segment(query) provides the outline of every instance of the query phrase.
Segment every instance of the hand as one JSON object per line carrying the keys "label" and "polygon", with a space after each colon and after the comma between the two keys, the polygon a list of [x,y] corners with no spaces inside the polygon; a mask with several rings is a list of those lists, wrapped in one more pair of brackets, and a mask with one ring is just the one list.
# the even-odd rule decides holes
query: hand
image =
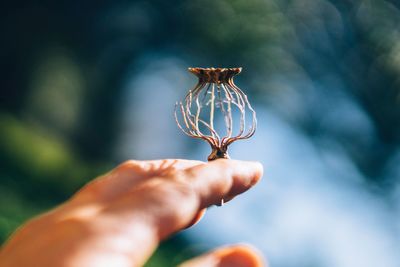
{"label": "hand", "polygon": [[[160,241],[172,234],[185,228],[196,222],[204,212],[205,208],[220,203],[222,199],[226,202],[253,186],[262,177],[262,166],[258,163],[219,159],[208,163],[184,160],[127,161],[108,173],[87,184],[69,200],[55,209],[28,222],[18,230],[4,246],[0,254],[0,267],[110,267],[130,267],[143,265],[156,248]],[[261,258],[258,253],[246,246],[232,246],[219,249],[180,265],[183,267],[218,266],[263,266]]]}

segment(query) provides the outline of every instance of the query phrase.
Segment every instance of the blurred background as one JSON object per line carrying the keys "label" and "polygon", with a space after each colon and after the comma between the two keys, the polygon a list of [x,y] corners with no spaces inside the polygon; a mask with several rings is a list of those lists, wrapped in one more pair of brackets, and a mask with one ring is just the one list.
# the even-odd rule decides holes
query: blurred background
{"label": "blurred background", "polygon": [[120,0],[80,1],[24,1],[1,3],[0,82],[0,238],[2,242],[25,220],[64,201],[82,185],[127,159],[185,158],[205,160],[211,150],[206,143],[188,138],[179,131],[173,117],[174,103],[196,84],[196,78],[187,71],[187,67],[244,67],[236,82],[248,95],[258,115],[259,127],[253,139],[233,144],[230,150],[232,158],[261,161],[265,169],[264,179],[251,191],[222,207],[211,208],[199,224],[164,243],[146,266],[173,266],[189,257],[222,244],[243,242],[255,245],[265,254],[272,267],[355,267],[400,267],[400,2],[379,0],[256,0],[126,1]]}

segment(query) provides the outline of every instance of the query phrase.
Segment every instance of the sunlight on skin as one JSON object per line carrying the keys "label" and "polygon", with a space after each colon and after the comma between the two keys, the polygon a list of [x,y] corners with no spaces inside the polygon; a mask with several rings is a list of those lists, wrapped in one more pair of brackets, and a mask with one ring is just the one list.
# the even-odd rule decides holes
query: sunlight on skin
{"label": "sunlight on skin", "polygon": [[188,261],[180,265],[179,267],[203,267],[207,266],[230,267],[264,266],[265,266],[265,262],[262,258],[261,254],[254,248],[247,245],[235,245],[221,248]]}
{"label": "sunlight on skin", "polygon": [[[221,199],[231,199],[251,188],[262,177],[262,167],[260,163],[228,160],[218,160],[208,163],[184,160],[162,160],[158,161],[127,161],[110,172],[96,179],[85,186],[68,201],[57,208],[30,221],[19,229],[4,246],[0,255],[0,263],[2,267],[38,266],[42,267],[51,266],[98,267],[107,266],[124,267],[141,266],[152,254],[161,240],[191,225],[201,218],[208,206],[220,203]],[[217,259],[214,264],[197,265],[193,265],[189,262],[183,266],[263,266],[261,258],[255,251],[243,246],[236,246],[217,250],[200,259],[208,261],[212,258]]]}

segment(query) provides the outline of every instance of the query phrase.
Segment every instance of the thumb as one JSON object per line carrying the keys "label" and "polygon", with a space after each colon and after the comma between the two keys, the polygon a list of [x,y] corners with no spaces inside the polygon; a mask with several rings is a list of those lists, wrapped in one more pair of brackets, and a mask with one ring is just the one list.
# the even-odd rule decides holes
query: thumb
{"label": "thumb", "polygon": [[180,267],[265,267],[267,266],[262,257],[260,253],[255,249],[247,245],[235,245],[231,246],[223,247],[207,253],[185,262],[178,266]]}

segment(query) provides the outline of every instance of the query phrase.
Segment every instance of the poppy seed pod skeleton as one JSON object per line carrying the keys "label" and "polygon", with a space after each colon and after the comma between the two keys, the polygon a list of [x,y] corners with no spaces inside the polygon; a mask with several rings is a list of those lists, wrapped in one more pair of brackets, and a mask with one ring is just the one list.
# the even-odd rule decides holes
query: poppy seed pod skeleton
{"label": "poppy seed pod skeleton", "polygon": [[[235,141],[249,138],[255,133],[257,122],[256,117],[256,113],[249,102],[247,96],[233,83],[233,77],[241,72],[242,68],[189,68],[189,71],[197,76],[199,80],[196,86],[188,92],[183,101],[176,103],[175,110],[175,117],[178,127],[188,136],[205,140],[211,145],[212,151],[208,158],[209,161],[221,158],[229,158],[227,151],[229,145]],[[225,129],[225,135],[221,136],[221,131],[217,131],[214,121],[218,114],[222,116]],[[251,117],[248,129],[246,129],[246,111],[250,111]],[[234,123],[234,113],[238,118],[238,123]]]}

